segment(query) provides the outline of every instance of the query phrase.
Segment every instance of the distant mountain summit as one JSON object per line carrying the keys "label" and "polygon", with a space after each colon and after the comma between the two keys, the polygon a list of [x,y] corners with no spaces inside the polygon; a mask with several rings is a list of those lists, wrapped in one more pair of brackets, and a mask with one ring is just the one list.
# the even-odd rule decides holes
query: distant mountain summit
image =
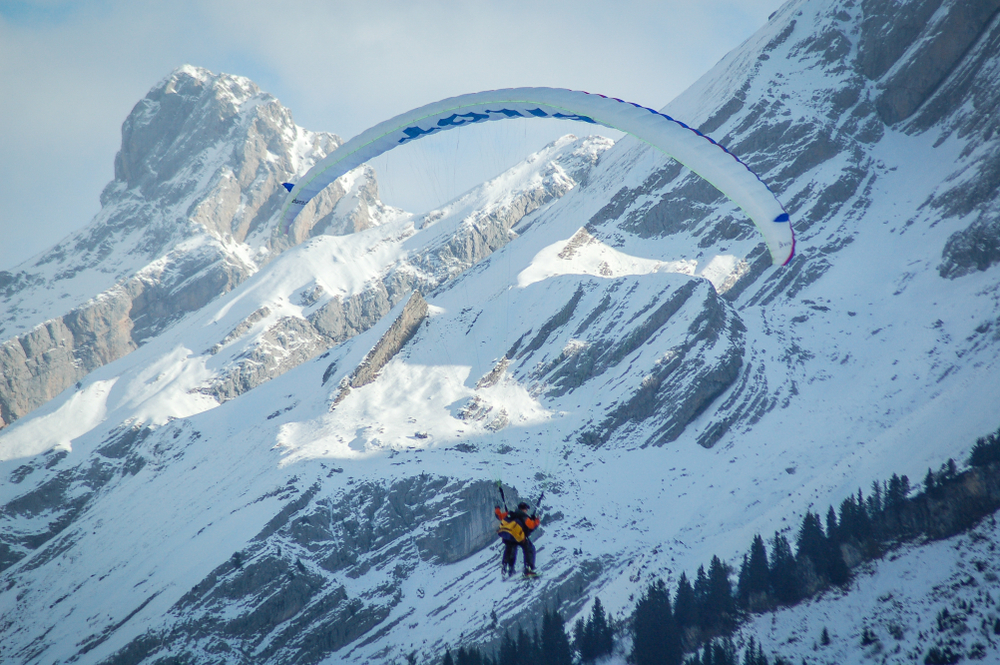
{"label": "distant mountain summit", "polygon": [[[182,317],[234,288],[286,249],[315,236],[350,234],[406,215],[380,202],[375,174],[367,165],[340,179],[305,209],[290,230],[279,229],[274,216],[287,194],[281,183],[294,178],[342,143],[334,134],[308,132],[294,124],[290,112],[248,79],[184,65],[158,84],[137,104],[122,126],[122,147],[115,159],[115,178],[101,193],[102,210],[88,226],[13,272],[0,272],[0,331],[8,341],[0,347],[0,428],[37,408],[97,368],[129,353]],[[367,318],[369,324],[348,324],[352,330],[363,329],[386,311],[388,305]],[[508,227],[534,207],[509,212]],[[552,189],[557,197],[574,185]]]}
{"label": "distant mountain summit", "polygon": [[167,260],[181,243],[206,247],[219,258],[226,253],[224,243],[243,242],[253,230],[258,230],[273,211],[266,208],[269,198],[279,199],[280,179],[305,167],[341,143],[336,135],[309,133],[295,126],[288,111],[247,79],[183,66],[155,86],[123,122],[123,143],[115,161],[115,178],[101,194],[102,210],[86,228],[64,240],[38,258],[5,275],[3,330],[8,335],[22,332],[78,306],[105,290],[134,276],[153,262]]}
{"label": "distant mountain summit", "polygon": [[[281,199],[281,180],[312,163],[340,144],[336,135],[309,133],[295,126],[288,111],[247,79],[184,66],[163,80],[138,103],[123,125],[123,143],[115,161],[115,178],[101,194],[102,210],[88,226],[13,272],[0,273],[0,330],[8,340],[0,350],[0,366],[5,380],[0,388],[0,423],[7,424],[35,408],[99,367],[127,353],[188,312],[194,311],[254,273],[274,242],[288,247],[290,241],[271,238],[263,226]],[[246,237],[255,231],[265,239],[250,244]]]}
{"label": "distant mountain summit", "polygon": [[[284,108],[245,79],[182,67],[150,92],[126,122],[115,174],[92,225],[16,271],[1,274],[0,418],[0,661],[16,663],[230,663],[439,662],[447,645],[497,646],[506,631],[535,630],[545,610],[558,609],[571,626],[599,597],[611,616],[627,618],[647,582],[662,577],[671,587],[715,556],[735,570],[755,534],[794,536],[792,524],[896,474],[915,480],[966,455],[974,440],[1000,425],[1000,214],[1000,0],[793,0],[664,110],[737,153],[776,193],[793,218],[798,254],[786,268],[775,268],[747,217],[710,185],[638,140],[564,137],[437,210],[416,216],[381,204],[373,172],[363,166],[332,187],[284,233],[275,224],[287,181],[338,145],[338,137],[298,129]],[[945,604],[900,565],[883,566],[875,585],[860,568],[849,591],[748,626],[771,653],[811,662],[826,616],[841,610],[827,634],[840,661],[926,659],[926,633]],[[535,538],[542,576],[528,586],[501,582],[492,505],[537,499],[544,491],[543,520]],[[953,555],[908,552],[949,586],[975,570],[985,589],[1000,573],[984,554],[995,530],[983,528]],[[956,654],[997,654],[992,636],[972,626],[937,630]]]}

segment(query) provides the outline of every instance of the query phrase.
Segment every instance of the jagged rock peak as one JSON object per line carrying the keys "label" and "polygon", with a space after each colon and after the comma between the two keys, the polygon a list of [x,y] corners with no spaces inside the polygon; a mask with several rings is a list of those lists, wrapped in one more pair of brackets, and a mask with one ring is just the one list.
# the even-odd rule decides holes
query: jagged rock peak
{"label": "jagged rock peak", "polygon": [[[87,227],[63,240],[25,271],[0,274],[0,285],[5,297],[0,306],[0,367],[6,380],[0,388],[0,428],[48,400],[97,367],[123,356],[176,320],[236,286],[258,269],[256,260],[269,258],[270,223],[285,197],[281,183],[308,168],[341,143],[336,135],[309,132],[295,125],[289,111],[247,79],[188,66],[176,70],[143,97],[124,122],[122,146],[115,163],[116,178],[101,194],[102,209]],[[33,338],[45,342],[40,345],[24,344]],[[49,347],[56,345],[64,351],[55,355]]]}
{"label": "jagged rock peak", "polygon": [[324,155],[342,142],[333,134],[307,132],[296,126],[289,110],[247,78],[228,74],[216,74],[202,68],[185,65],[177,69],[155,86],[133,109],[122,126],[122,146],[115,160],[115,179],[102,193],[102,203],[107,204],[113,193],[138,188],[147,196],[161,194],[170,189],[182,189],[191,171],[201,166],[212,166],[212,159],[192,160],[194,156],[222,147],[224,165],[242,188],[259,179],[262,162],[271,162],[271,170],[292,174],[307,168],[316,157],[312,148]]}

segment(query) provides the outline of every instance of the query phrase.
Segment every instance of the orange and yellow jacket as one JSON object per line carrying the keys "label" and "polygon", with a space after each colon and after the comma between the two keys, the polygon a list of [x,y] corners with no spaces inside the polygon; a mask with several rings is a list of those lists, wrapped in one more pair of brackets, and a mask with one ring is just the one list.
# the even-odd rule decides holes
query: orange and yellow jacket
{"label": "orange and yellow jacket", "polygon": [[504,511],[497,507],[495,507],[495,516],[500,520],[500,525],[498,529],[498,534],[502,536],[505,533],[510,535],[518,543],[522,542],[540,525],[540,520],[520,510],[512,511]]}

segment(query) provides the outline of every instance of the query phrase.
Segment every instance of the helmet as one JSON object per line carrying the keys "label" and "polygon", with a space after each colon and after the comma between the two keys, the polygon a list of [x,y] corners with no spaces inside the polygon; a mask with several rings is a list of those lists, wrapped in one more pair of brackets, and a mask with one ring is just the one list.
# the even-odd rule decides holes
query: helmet
{"label": "helmet", "polygon": [[522,502],[518,504],[518,509],[525,510],[529,508],[528,504],[524,502]]}

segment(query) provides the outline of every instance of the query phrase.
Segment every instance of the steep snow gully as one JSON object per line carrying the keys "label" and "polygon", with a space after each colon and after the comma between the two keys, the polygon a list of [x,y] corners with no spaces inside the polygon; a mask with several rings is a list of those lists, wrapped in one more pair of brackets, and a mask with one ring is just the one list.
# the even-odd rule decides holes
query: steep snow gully
{"label": "steep snow gully", "polygon": [[[663,110],[712,136],[758,171],[793,216],[799,252],[789,267],[776,270],[746,217],[704,182],[636,140],[565,137],[437,210],[414,214],[382,204],[374,171],[362,166],[322,194],[286,233],[276,222],[284,188],[342,142],[295,126],[288,111],[247,79],[184,66],[155,87],[126,120],[114,178],[91,225],[11,272],[0,273],[0,427],[0,661],[7,663],[308,663],[438,661],[446,645],[494,645],[504,630],[535,626],[543,608],[556,608],[571,622],[598,597],[613,616],[627,617],[644,585],[659,576],[671,586],[716,554],[735,566],[755,534],[791,533],[807,509],[819,511],[896,472],[917,480],[1000,425],[1000,115],[1000,2],[993,0],[791,0],[755,34]],[[742,632],[795,662],[920,661],[920,634],[942,614],[990,619],[976,592],[995,594],[995,528],[985,523],[953,540],[904,548],[858,575],[849,590],[745,624]],[[535,537],[545,576],[532,585],[502,583],[491,515],[498,479],[514,499],[546,493],[543,525]],[[974,653],[997,659],[995,639],[984,636]],[[834,642],[813,648],[825,626]],[[353,380],[367,357],[365,381]]]}

